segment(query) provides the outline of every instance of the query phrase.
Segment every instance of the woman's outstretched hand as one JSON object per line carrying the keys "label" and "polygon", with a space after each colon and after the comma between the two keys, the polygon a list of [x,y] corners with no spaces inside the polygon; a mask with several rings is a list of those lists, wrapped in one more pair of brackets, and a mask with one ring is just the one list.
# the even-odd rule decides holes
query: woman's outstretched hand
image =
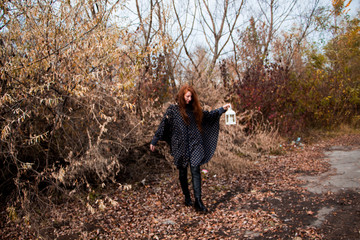
{"label": "woman's outstretched hand", "polygon": [[155,150],[155,146],[151,144],[150,145],[150,149],[153,153]]}
{"label": "woman's outstretched hand", "polygon": [[229,109],[231,105],[228,103],[226,104],[222,107],[226,110],[228,110]]}

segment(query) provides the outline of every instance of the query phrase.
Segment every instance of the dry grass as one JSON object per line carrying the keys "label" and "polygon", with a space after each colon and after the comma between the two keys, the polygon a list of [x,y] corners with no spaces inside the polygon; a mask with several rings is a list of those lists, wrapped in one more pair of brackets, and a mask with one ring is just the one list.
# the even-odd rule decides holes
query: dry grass
{"label": "dry grass", "polygon": [[[261,119],[261,113],[254,111],[248,111],[244,112],[236,112],[237,124],[229,126],[225,125],[224,116],[220,120],[220,131],[217,149],[213,158],[205,167],[212,171],[220,173],[235,172],[245,172],[252,168],[254,160],[265,154],[277,154],[281,153],[280,144],[283,141],[278,133],[277,129],[271,126],[264,121],[256,119]],[[199,94],[204,104],[204,109],[209,110],[217,108],[224,105],[224,97],[226,94],[226,90],[222,88],[216,89],[209,86],[203,88],[199,87],[198,90]],[[249,125],[251,125],[251,131],[248,131]]]}
{"label": "dry grass", "polygon": [[256,112],[246,112],[237,114],[237,125],[226,126],[223,119],[221,119],[221,130],[219,136],[218,146],[215,155],[209,165],[209,169],[225,172],[225,173],[230,171],[245,172],[252,168],[254,160],[259,158],[265,154],[276,154],[280,153],[280,144],[282,140],[276,129],[266,125],[265,123],[257,123],[251,133],[246,133],[246,131],[248,120],[255,118]]}
{"label": "dry grass", "polygon": [[304,133],[304,140],[308,143],[313,143],[318,142],[324,140],[328,140],[334,138],[340,137],[346,135],[356,135],[360,134],[360,128],[354,125],[344,124],[340,124],[337,128],[329,129],[307,129],[306,133]]}

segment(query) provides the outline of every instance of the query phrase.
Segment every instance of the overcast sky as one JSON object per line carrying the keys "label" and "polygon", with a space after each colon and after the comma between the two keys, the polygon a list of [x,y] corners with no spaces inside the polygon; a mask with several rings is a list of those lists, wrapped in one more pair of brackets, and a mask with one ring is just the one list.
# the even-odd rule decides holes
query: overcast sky
{"label": "overcast sky", "polygon": [[[277,23],[281,23],[279,31],[284,30],[286,31],[291,29],[295,25],[300,26],[304,23],[297,17],[311,11],[312,7],[314,6],[315,0],[299,0],[290,14],[283,23],[279,18]],[[261,17],[261,12],[259,9],[259,4],[262,5],[264,13],[269,10],[265,0],[246,0],[245,6],[242,10],[238,22],[238,30],[244,29],[248,26],[250,17],[260,18],[265,21],[265,17]],[[138,20],[136,10],[135,0],[130,0],[126,2],[127,7],[119,14],[122,24],[131,24],[133,29],[138,28]],[[202,28],[199,22],[196,23],[192,33],[192,42],[188,45],[194,47],[198,45],[206,46]],[[320,45],[325,44],[329,37],[329,32],[313,32],[309,39],[319,42]],[[277,0],[278,8],[276,14],[283,14],[283,11],[287,9],[291,6],[292,0]],[[360,9],[360,0],[352,0],[349,9],[350,9],[349,14],[354,18]],[[189,0],[174,0],[178,7],[177,11],[181,13],[182,12],[185,17],[186,4]],[[221,14],[221,8],[219,4],[215,4],[218,0],[209,0],[211,11],[218,12]],[[144,11],[144,17],[149,9],[147,0],[139,0],[141,11]],[[178,27],[176,22],[169,22],[170,30],[169,28],[170,34],[177,35]],[[320,0],[320,6],[323,6],[331,8],[331,0]],[[172,3],[172,0],[164,0],[165,5]],[[126,21],[122,17],[127,15],[128,17]],[[234,3],[239,3],[241,0],[235,0]],[[227,48],[232,47],[228,44]],[[265,14],[269,16],[269,12]],[[188,22],[187,27],[190,26]],[[346,0],[347,3],[350,0]],[[193,4],[193,1],[189,2]],[[190,13],[192,10],[190,7]]]}
{"label": "overcast sky", "polygon": [[351,16],[355,16],[356,15],[359,10],[360,12],[360,0],[353,0],[350,5],[350,9],[349,13]]}

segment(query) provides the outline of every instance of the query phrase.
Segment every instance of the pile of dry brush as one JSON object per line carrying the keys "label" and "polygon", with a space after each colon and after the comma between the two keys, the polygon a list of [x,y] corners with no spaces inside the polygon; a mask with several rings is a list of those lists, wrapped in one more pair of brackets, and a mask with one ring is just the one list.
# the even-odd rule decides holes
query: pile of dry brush
{"label": "pile of dry brush", "polygon": [[[135,105],[129,104],[122,104],[118,101],[116,96],[106,95],[98,89],[97,94],[80,97],[70,97],[54,106],[43,103],[41,114],[29,116],[16,128],[12,128],[11,133],[1,144],[2,153],[1,158],[1,192],[3,199],[12,200],[9,204],[23,210],[33,216],[37,215],[34,205],[43,208],[51,205],[83,191],[90,192],[94,189],[112,184],[134,183],[142,180],[151,181],[155,180],[158,174],[174,170],[168,147],[165,143],[160,143],[157,153],[150,153],[149,148],[149,143],[168,105],[173,102],[171,97],[164,104],[154,104],[153,100],[142,99],[141,112],[137,111]],[[226,126],[222,117],[221,122],[221,129],[217,151],[212,161],[205,167],[220,173],[231,171],[245,171],[251,164],[251,160],[265,152],[277,151],[279,144],[279,137],[276,130],[261,122],[256,122],[260,113],[254,112],[237,112],[237,126]],[[226,89],[198,88],[205,109],[213,109],[221,106],[225,101]],[[30,131],[47,133],[28,139],[24,133]],[[247,131],[251,123],[252,131]],[[55,112],[59,114],[50,115]]]}

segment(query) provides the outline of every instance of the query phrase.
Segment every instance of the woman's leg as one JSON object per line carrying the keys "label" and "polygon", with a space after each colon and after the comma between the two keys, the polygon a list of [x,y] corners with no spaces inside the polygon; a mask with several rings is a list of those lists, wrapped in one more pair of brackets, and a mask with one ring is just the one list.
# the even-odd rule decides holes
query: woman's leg
{"label": "woman's leg", "polygon": [[191,206],[192,204],[192,203],[189,190],[188,187],[187,169],[187,167],[178,167],[179,171],[179,179],[182,191],[185,197],[185,205],[187,206]]}
{"label": "woman's leg", "polygon": [[201,212],[207,212],[207,210],[203,203],[201,199],[201,179],[200,166],[194,166],[196,167],[191,166],[192,180],[194,192],[195,202],[194,207],[195,205],[195,209]]}

